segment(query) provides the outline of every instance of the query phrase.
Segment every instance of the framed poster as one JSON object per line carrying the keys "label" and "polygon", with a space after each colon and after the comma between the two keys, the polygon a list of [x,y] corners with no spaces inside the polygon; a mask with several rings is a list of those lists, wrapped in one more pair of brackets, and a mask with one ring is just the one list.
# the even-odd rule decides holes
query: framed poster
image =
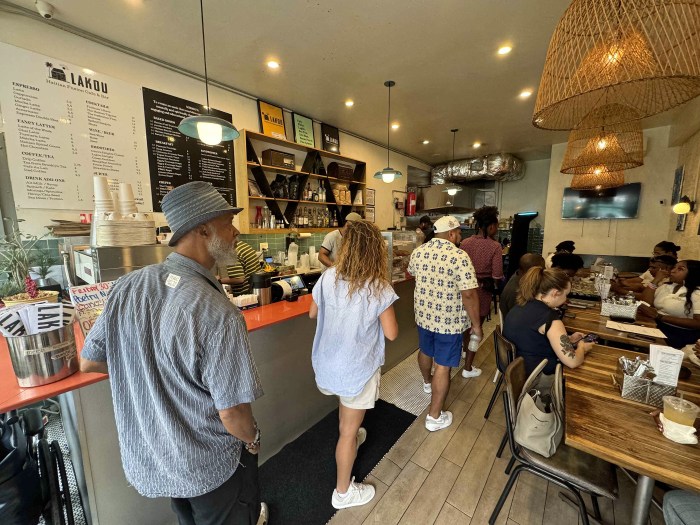
{"label": "framed poster", "polygon": [[366,205],[369,206],[375,206],[375,189],[370,189],[368,188],[364,191],[366,191]]}
{"label": "framed poster", "polygon": [[299,144],[314,148],[315,146],[313,123],[312,119],[296,113],[293,114],[294,141]]}
{"label": "framed poster", "polygon": [[373,223],[375,222],[375,208],[373,207],[366,207],[365,210],[365,220],[366,220]]}
{"label": "framed poster", "polygon": [[286,140],[286,132],[282,108],[268,103],[258,99],[258,106],[261,132],[265,135],[275,138]]}
{"label": "framed poster", "polygon": [[324,123],[321,124],[322,140],[322,149],[327,151],[340,154],[339,137],[339,132],[338,128],[337,128]]}
{"label": "framed poster", "polygon": [[687,214],[678,214],[677,217],[676,231],[684,231],[686,226]]}
{"label": "framed poster", "polygon": [[681,167],[676,168],[674,178],[671,201],[671,205],[674,205],[680,202],[681,195],[684,176],[684,166],[679,166]]}

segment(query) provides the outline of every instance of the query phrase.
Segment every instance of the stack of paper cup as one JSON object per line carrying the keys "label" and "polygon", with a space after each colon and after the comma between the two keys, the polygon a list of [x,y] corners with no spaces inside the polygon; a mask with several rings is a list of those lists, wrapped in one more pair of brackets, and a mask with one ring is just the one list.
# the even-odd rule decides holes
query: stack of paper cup
{"label": "stack of paper cup", "polygon": [[135,201],[131,184],[122,182],[119,186],[119,199],[120,211],[122,215],[126,215],[138,212]]}
{"label": "stack of paper cup", "polygon": [[95,208],[95,216],[99,216],[106,213],[115,211],[114,204],[109,188],[108,179],[103,176],[93,176]]}
{"label": "stack of paper cup", "polygon": [[120,210],[120,205],[119,192],[117,191],[111,191],[112,198],[115,212]]}

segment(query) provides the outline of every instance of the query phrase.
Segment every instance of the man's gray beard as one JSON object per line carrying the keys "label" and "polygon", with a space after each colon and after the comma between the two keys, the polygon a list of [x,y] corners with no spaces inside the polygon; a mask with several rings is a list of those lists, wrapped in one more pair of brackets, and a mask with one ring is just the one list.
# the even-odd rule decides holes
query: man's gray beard
{"label": "man's gray beard", "polygon": [[221,239],[218,235],[214,235],[208,243],[207,248],[209,254],[215,261],[217,266],[222,266],[235,265],[237,262],[237,254],[235,244],[228,244]]}

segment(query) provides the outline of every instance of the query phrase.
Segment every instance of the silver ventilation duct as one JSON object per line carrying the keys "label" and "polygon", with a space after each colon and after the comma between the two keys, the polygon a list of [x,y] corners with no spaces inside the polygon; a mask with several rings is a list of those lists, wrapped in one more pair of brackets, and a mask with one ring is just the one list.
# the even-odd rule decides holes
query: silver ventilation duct
{"label": "silver ventilation duct", "polygon": [[525,166],[524,162],[511,154],[500,153],[480,157],[453,161],[433,168],[431,174],[432,184],[463,183],[479,180],[490,180],[502,182],[508,182],[523,179],[525,172]]}

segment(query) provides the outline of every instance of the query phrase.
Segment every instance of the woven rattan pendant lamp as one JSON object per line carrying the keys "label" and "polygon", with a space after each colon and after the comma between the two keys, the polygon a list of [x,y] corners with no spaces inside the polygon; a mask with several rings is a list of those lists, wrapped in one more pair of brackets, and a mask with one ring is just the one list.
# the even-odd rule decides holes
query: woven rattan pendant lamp
{"label": "woven rattan pendant lamp", "polygon": [[[638,167],[643,165],[643,135],[640,120],[632,120],[636,112],[631,108],[617,104],[609,104],[596,109],[583,119],[581,129],[575,129],[571,131],[561,169],[562,174],[589,174],[601,169],[605,172],[617,172]],[[627,122],[610,124],[621,120],[627,120]]]}
{"label": "woven rattan pendant lamp", "polygon": [[624,184],[624,171],[619,171],[617,172],[608,172],[597,174],[584,174],[576,175],[572,178],[571,187],[572,189],[583,190],[596,190],[613,188],[621,186]]}
{"label": "woven rattan pendant lamp", "polygon": [[533,117],[533,124],[541,129],[562,130],[580,129],[585,117],[601,106],[618,103],[633,108],[634,114],[621,114],[620,118],[628,118],[632,115],[639,119],[659,113],[684,103],[700,94],[700,0],[573,0],[557,26],[550,42]]}

